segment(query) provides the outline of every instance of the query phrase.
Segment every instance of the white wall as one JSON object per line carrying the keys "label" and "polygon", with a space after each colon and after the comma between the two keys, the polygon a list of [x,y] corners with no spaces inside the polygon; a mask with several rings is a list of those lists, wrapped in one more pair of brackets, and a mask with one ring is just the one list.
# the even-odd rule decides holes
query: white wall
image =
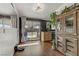
{"label": "white wall", "polygon": [[[0,32],[0,57],[1,55],[4,56],[10,56],[14,54],[14,48],[17,43],[18,45],[18,38],[17,33],[17,29],[13,28],[7,29],[6,27],[5,32],[1,31]],[[0,28],[0,30],[1,30],[1,29]]]}

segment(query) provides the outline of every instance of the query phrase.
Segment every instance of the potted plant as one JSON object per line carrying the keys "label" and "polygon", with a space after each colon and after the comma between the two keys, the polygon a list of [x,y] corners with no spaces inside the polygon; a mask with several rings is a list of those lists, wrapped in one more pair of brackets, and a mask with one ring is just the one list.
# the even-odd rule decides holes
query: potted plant
{"label": "potted plant", "polygon": [[[57,18],[56,12],[52,13],[50,15],[50,25],[53,25],[55,28],[56,30],[56,16]],[[57,38],[55,38],[51,40],[53,41],[52,42],[53,46],[52,46],[54,50],[56,47],[55,40]],[[53,36],[55,37],[55,32]]]}

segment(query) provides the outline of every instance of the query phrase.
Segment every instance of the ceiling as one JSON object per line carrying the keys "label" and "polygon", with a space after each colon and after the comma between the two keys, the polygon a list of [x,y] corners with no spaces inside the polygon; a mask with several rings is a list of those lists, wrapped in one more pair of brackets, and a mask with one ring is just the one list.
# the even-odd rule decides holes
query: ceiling
{"label": "ceiling", "polygon": [[[60,3],[43,3],[44,7],[44,10],[38,13],[34,11],[33,12],[33,7],[37,4],[33,3],[12,3],[14,4],[19,15],[20,16],[24,16],[28,17],[37,18],[45,20],[49,20],[51,18],[49,17],[50,13],[51,13],[58,9],[58,8],[64,4]],[[11,7],[11,3],[0,3],[0,14],[11,15],[17,14],[16,13],[12,6]]]}
{"label": "ceiling", "polygon": [[3,15],[12,15],[16,14],[10,3],[0,3],[0,14]]}
{"label": "ceiling", "polygon": [[37,18],[45,20],[48,20],[50,18],[49,15],[51,13],[57,9],[63,4],[59,3],[55,4],[57,3],[46,3],[42,4],[44,5],[44,10],[38,13],[33,11],[33,7],[37,4],[31,3],[19,3],[14,5],[16,6],[16,7],[18,11],[20,16],[24,16],[28,17]]}

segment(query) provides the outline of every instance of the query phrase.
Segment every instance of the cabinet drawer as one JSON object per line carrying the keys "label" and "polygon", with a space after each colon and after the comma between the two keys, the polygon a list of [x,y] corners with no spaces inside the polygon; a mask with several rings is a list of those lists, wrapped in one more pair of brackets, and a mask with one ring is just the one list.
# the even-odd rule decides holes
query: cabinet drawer
{"label": "cabinet drawer", "polygon": [[77,45],[77,39],[75,38],[70,37],[66,38],[66,44],[69,45],[76,47]]}
{"label": "cabinet drawer", "polygon": [[69,51],[67,51],[66,54],[66,56],[75,56],[74,53],[73,53]]}
{"label": "cabinet drawer", "polygon": [[71,51],[71,52],[75,53],[75,50],[78,51],[74,48],[76,47],[73,47],[67,46],[67,50]]}
{"label": "cabinet drawer", "polygon": [[69,37],[64,38],[66,39],[66,53],[68,53],[75,56],[76,54],[77,56],[77,39],[75,38]]}
{"label": "cabinet drawer", "polygon": [[77,46],[77,42],[76,41],[74,42],[67,42],[66,44],[69,46],[76,47]]}
{"label": "cabinet drawer", "polygon": [[66,53],[66,55],[70,54],[72,56],[77,56],[77,53],[72,52],[67,50]]}
{"label": "cabinet drawer", "polygon": [[57,47],[57,50],[64,54],[64,50],[63,47]]}

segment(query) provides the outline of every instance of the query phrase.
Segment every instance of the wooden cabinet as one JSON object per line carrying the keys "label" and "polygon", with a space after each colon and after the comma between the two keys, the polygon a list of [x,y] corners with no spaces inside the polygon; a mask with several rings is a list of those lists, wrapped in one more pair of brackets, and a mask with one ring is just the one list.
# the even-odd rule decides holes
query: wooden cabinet
{"label": "wooden cabinet", "polygon": [[41,32],[41,41],[51,41],[51,32],[49,31],[47,32]]}
{"label": "wooden cabinet", "polygon": [[[61,24],[61,26],[59,26],[59,30],[57,29],[57,36],[58,38],[57,38],[57,50],[59,50],[61,52],[61,50],[63,54],[69,56],[69,55],[76,56],[79,55],[79,7],[77,9],[74,9],[68,12],[64,13],[57,18],[57,24]],[[58,41],[60,41],[62,45],[62,47],[63,49],[61,49],[59,48],[59,42]],[[62,41],[60,41],[62,39]],[[60,29],[62,29],[60,30]],[[62,31],[61,30],[62,30]]]}
{"label": "wooden cabinet", "polygon": [[63,15],[59,15],[57,18],[57,50],[58,50],[62,53],[64,54],[64,36],[63,36],[65,32],[64,28],[65,30],[65,21],[64,23],[65,19],[64,17],[65,15],[64,13]]}

